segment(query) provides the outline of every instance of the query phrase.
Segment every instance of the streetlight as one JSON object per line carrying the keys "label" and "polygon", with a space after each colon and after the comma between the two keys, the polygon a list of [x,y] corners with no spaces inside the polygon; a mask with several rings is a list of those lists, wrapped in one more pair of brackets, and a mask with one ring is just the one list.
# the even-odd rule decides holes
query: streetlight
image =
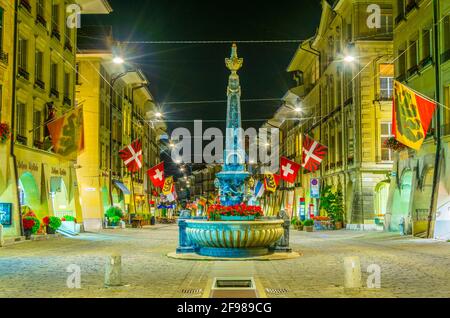
{"label": "streetlight", "polygon": [[354,56],[350,55],[346,55],[344,58],[344,61],[348,63],[353,63],[356,59]]}
{"label": "streetlight", "polygon": [[155,115],[155,117],[159,119],[163,117],[161,116],[163,116],[161,112],[156,112]]}
{"label": "streetlight", "polygon": [[117,56],[113,58],[113,63],[117,65],[120,65],[125,63],[125,61],[122,57],[118,56]]}

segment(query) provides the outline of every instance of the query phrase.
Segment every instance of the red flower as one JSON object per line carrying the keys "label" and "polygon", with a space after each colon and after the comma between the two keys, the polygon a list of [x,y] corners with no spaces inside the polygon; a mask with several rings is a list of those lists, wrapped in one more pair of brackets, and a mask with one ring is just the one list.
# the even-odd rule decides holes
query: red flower
{"label": "red flower", "polygon": [[48,226],[50,222],[50,219],[47,215],[43,220],[43,224],[47,226]]}
{"label": "red flower", "polygon": [[23,219],[23,226],[24,230],[29,230],[33,229],[34,225],[35,227],[36,222],[32,219]]}

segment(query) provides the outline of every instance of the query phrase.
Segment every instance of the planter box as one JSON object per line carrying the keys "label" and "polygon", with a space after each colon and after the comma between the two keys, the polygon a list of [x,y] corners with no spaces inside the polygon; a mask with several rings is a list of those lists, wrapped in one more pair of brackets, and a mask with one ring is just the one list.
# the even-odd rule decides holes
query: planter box
{"label": "planter box", "polygon": [[222,221],[255,221],[256,217],[254,216],[221,216],[220,219]]}
{"label": "planter box", "polygon": [[309,232],[314,232],[314,226],[304,226],[304,231]]}

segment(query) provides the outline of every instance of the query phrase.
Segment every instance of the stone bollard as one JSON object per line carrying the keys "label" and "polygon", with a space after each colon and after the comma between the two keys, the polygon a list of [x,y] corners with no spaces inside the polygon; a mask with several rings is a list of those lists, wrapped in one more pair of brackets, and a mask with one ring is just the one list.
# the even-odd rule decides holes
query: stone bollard
{"label": "stone bollard", "polygon": [[105,272],[105,286],[107,287],[122,286],[121,275],[121,257],[122,256],[115,254],[110,257],[106,263]]}
{"label": "stone bollard", "polygon": [[4,225],[0,224],[0,247],[3,247],[5,243],[4,244],[3,230],[3,226]]}
{"label": "stone bollard", "polygon": [[290,229],[291,223],[289,217],[285,211],[280,211],[279,218],[283,219],[284,221],[283,225],[284,233],[280,240],[276,243],[274,248],[272,249],[276,252],[283,253],[290,253],[293,251],[290,247]]}
{"label": "stone bollard", "polygon": [[179,254],[194,253],[195,249],[189,239],[186,232],[187,225],[186,223],[186,219],[180,219],[178,220],[179,232],[179,246],[176,251],[178,255]]}
{"label": "stone bollard", "polygon": [[346,257],[348,258],[344,258],[344,287],[348,289],[356,289],[361,288],[361,282],[362,278],[361,269],[360,258],[358,257]]}

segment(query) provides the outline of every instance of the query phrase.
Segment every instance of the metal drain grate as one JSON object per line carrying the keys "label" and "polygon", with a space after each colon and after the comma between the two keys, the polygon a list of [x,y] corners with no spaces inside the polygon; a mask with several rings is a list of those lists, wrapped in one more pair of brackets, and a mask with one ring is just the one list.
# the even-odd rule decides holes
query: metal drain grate
{"label": "metal drain grate", "polygon": [[180,291],[184,294],[194,295],[201,294],[203,293],[203,289],[183,289]]}
{"label": "metal drain grate", "polygon": [[267,293],[272,294],[279,295],[288,293],[290,291],[287,289],[275,289],[267,288],[265,289]]}

